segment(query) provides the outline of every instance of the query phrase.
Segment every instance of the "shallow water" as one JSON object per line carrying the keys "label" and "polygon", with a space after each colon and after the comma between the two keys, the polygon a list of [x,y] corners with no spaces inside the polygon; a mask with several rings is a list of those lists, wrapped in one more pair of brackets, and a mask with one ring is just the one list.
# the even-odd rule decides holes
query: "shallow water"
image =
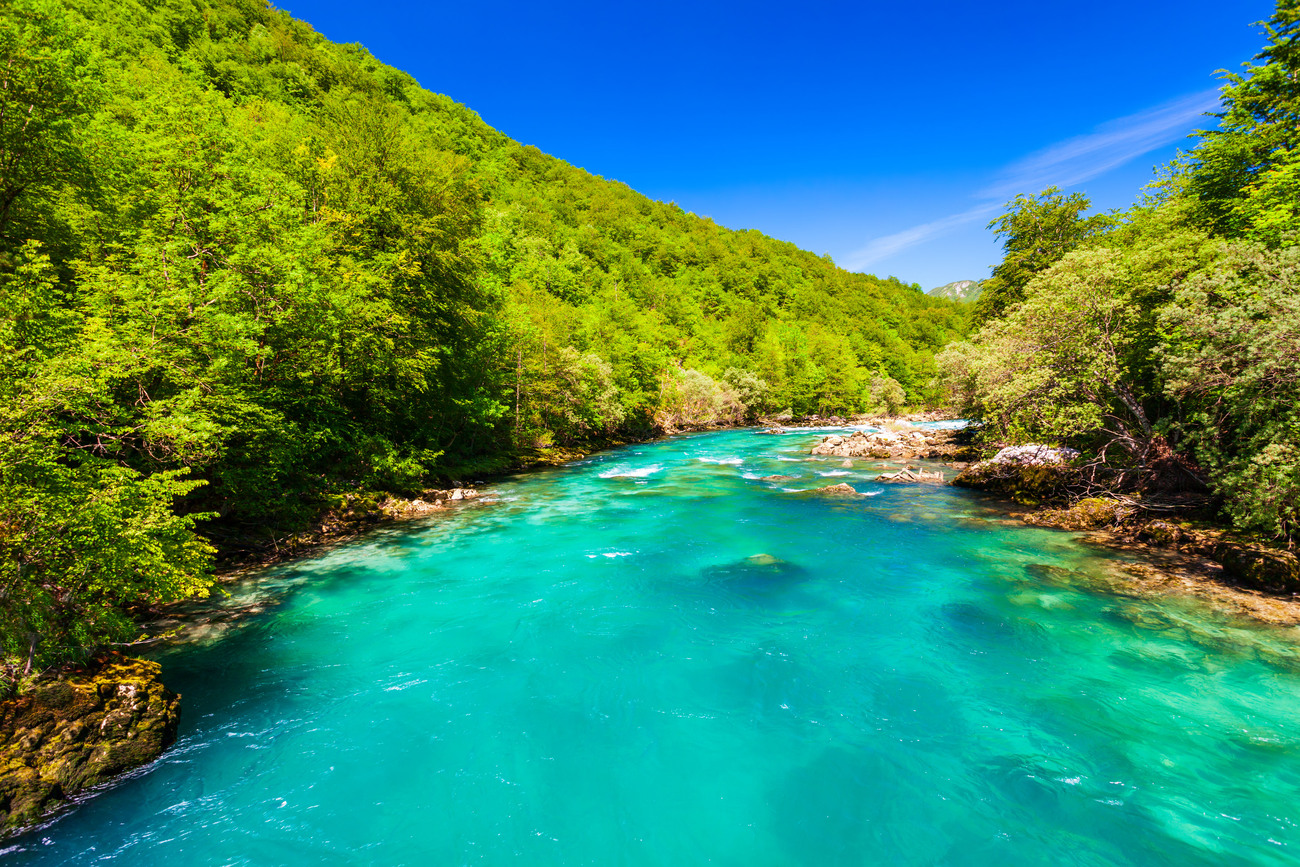
{"label": "shallow water", "polygon": [[[746,865],[933,864],[1294,864],[1300,808],[1300,674],[1291,632],[1222,620],[1189,600],[1157,602],[1106,593],[1096,582],[1115,562],[1060,533],[1011,525],[963,490],[871,483],[879,464],[805,459],[817,435],[732,431],[628,448],[493,487],[496,501],[381,533],[271,574],[281,602],[220,639],[163,654],[168,682],[185,696],[180,742],[152,769],[94,798],[52,826],[20,839],[5,864],[723,864]],[[803,491],[844,480],[873,497],[831,499]]]}

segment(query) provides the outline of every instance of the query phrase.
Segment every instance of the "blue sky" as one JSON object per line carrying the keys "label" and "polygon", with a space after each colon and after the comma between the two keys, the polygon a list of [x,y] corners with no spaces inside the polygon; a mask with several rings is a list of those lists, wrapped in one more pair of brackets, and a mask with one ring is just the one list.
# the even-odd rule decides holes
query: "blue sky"
{"label": "blue sky", "polygon": [[521,142],[733,228],[754,228],[831,257],[842,266],[932,286],[959,279],[984,277],[1000,257],[998,242],[985,227],[1016,192],[1035,192],[1050,184],[1085,191],[1100,209],[1127,207],[1152,177],[1152,170],[1191,145],[1186,134],[1213,121],[1200,114],[1217,106],[1218,68],[1237,69],[1260,49],[1264,37],[1250,24],[1271,14],[1274,5],[1258,0],[1160,2],[1097,0],[1088,4],[1037,2],[819,3],[433,3],[282,0],[286,9],[334,41],[363,43],[376,57],[476,110],[488,123]]}

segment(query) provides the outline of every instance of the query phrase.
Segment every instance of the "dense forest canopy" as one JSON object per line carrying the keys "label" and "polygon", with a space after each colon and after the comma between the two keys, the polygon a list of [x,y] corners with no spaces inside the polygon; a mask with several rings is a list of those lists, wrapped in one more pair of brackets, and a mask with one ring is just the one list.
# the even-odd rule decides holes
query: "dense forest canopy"
{"label": "dense forest canopy", "polygon": [[1291,546],[1300,537],[1300,157],[1300,2],[1279,0],[1275,14],[1263,25],[1267,46],[1242,72],[1226,73],[1219,123],[1155,182],[1142,203],[1123,214],[1084,216],[1089,202],[1080,194],[1065,196],[1055,189],[1018,197],[995,226],[1007,252],[974,308],[980,330],[945,350],[939,363],[966,412],[983,420],[990,441],[1065,441],[1086,451],[1088,489],[1126,492],[1170,505],[1205,497],[1240,529]]}
{"label": "dense forest canopy", "polygon": [[349,490],[415,491],[437,479],[494,467],[552,445],[584,445],[717,419],[740,421],[767,410],[826,414],[936,398],[934,352],[966,331],[966,312],[896,280],[846,272],[829,261],[753,231],[731,231],[522,145],[489,128],[473,112],[375,60],[360,46],[332,44],[286,14],[252,0],[10,0],[0,14],[0,551],[0,676],[12,687],[33,673],[132,635],[131,610],[204,591],[215,542],[294,526]]}

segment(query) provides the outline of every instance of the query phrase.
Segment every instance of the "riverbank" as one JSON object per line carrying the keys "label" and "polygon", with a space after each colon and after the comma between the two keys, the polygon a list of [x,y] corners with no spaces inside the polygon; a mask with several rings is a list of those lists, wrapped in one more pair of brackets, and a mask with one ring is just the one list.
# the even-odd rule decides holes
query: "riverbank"
{"label": "riverbank", "polygon": [[1206,510],[1210,498],[1201,495],[1173,494],[1158,498],[1098,494],[1082,497],[1070,493],[1076,481],[1071,463],[1078,453],[1049,447],[1032,445],[1000,449],[996,456],[970,465],[952,482],[1019,505],[1031,510],[1012,514],[1026,525],[1081,533],[1089,543],[1114,551],[1139,555],[1149,562],[1132,564],[1124,570],[1140,593],[1197,595],[1219,610],[1280,626],[1300,625],[1300,559],[1291,551],[1239,533],[1216,522]]}

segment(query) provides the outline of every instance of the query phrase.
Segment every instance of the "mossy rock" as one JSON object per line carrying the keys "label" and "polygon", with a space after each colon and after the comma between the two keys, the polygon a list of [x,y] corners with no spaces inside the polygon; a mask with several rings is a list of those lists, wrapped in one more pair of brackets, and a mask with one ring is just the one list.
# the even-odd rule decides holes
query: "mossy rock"
{"label": "mossy rock", "polygon": [[1179,526],[1167,521],[1157,520],[1152,521],[1141,528],[1138,538],[1164,546],[1177,546],[1188,538],[1188,534]]}
{"label": "mossy rock", "polygon": [[1122,507],[1117,501],[1105,498],[1095,497],[1082,499],[1067,508],[1045,510],[1023,516],[1024,521],[1032,525],[1070,530],[1091,530],[1113,525],[1121,519]]}
{"label": "mossy rock", "polygon": [[1022,505],[1035,506],[1061,500],[1070,484],[1075,480],[1076,473],[1070,466],[1057,464],[1045,465],[1021,465],[996,463],[985,461],[966,467],[950,483],[955,486],[981,490],[1009,498]]}
{"label": "mossy rock", "polygon": [[859,492],[850,485],[846,483],[841,483],[815,489],[811,493],[824,496],[859,496]]}
{"label": "mossy rock", "polygon": [[1220,540],[1212,549],[1212,555],[1223,567],[1226,576],[1240,584],[1273,593],[1300,593],[1300,560],[1294,554],[1262,545]]}
{"label": "mossy rock", "polygon": [[52,677],[37,683],[23,695],[0,703],[0,838],[37,823],[66,800],[83,791],[156,759],[175,740],[179,719],[179,697],[160,682],[160,668],[156,662],[112,656],[88,671]]}

